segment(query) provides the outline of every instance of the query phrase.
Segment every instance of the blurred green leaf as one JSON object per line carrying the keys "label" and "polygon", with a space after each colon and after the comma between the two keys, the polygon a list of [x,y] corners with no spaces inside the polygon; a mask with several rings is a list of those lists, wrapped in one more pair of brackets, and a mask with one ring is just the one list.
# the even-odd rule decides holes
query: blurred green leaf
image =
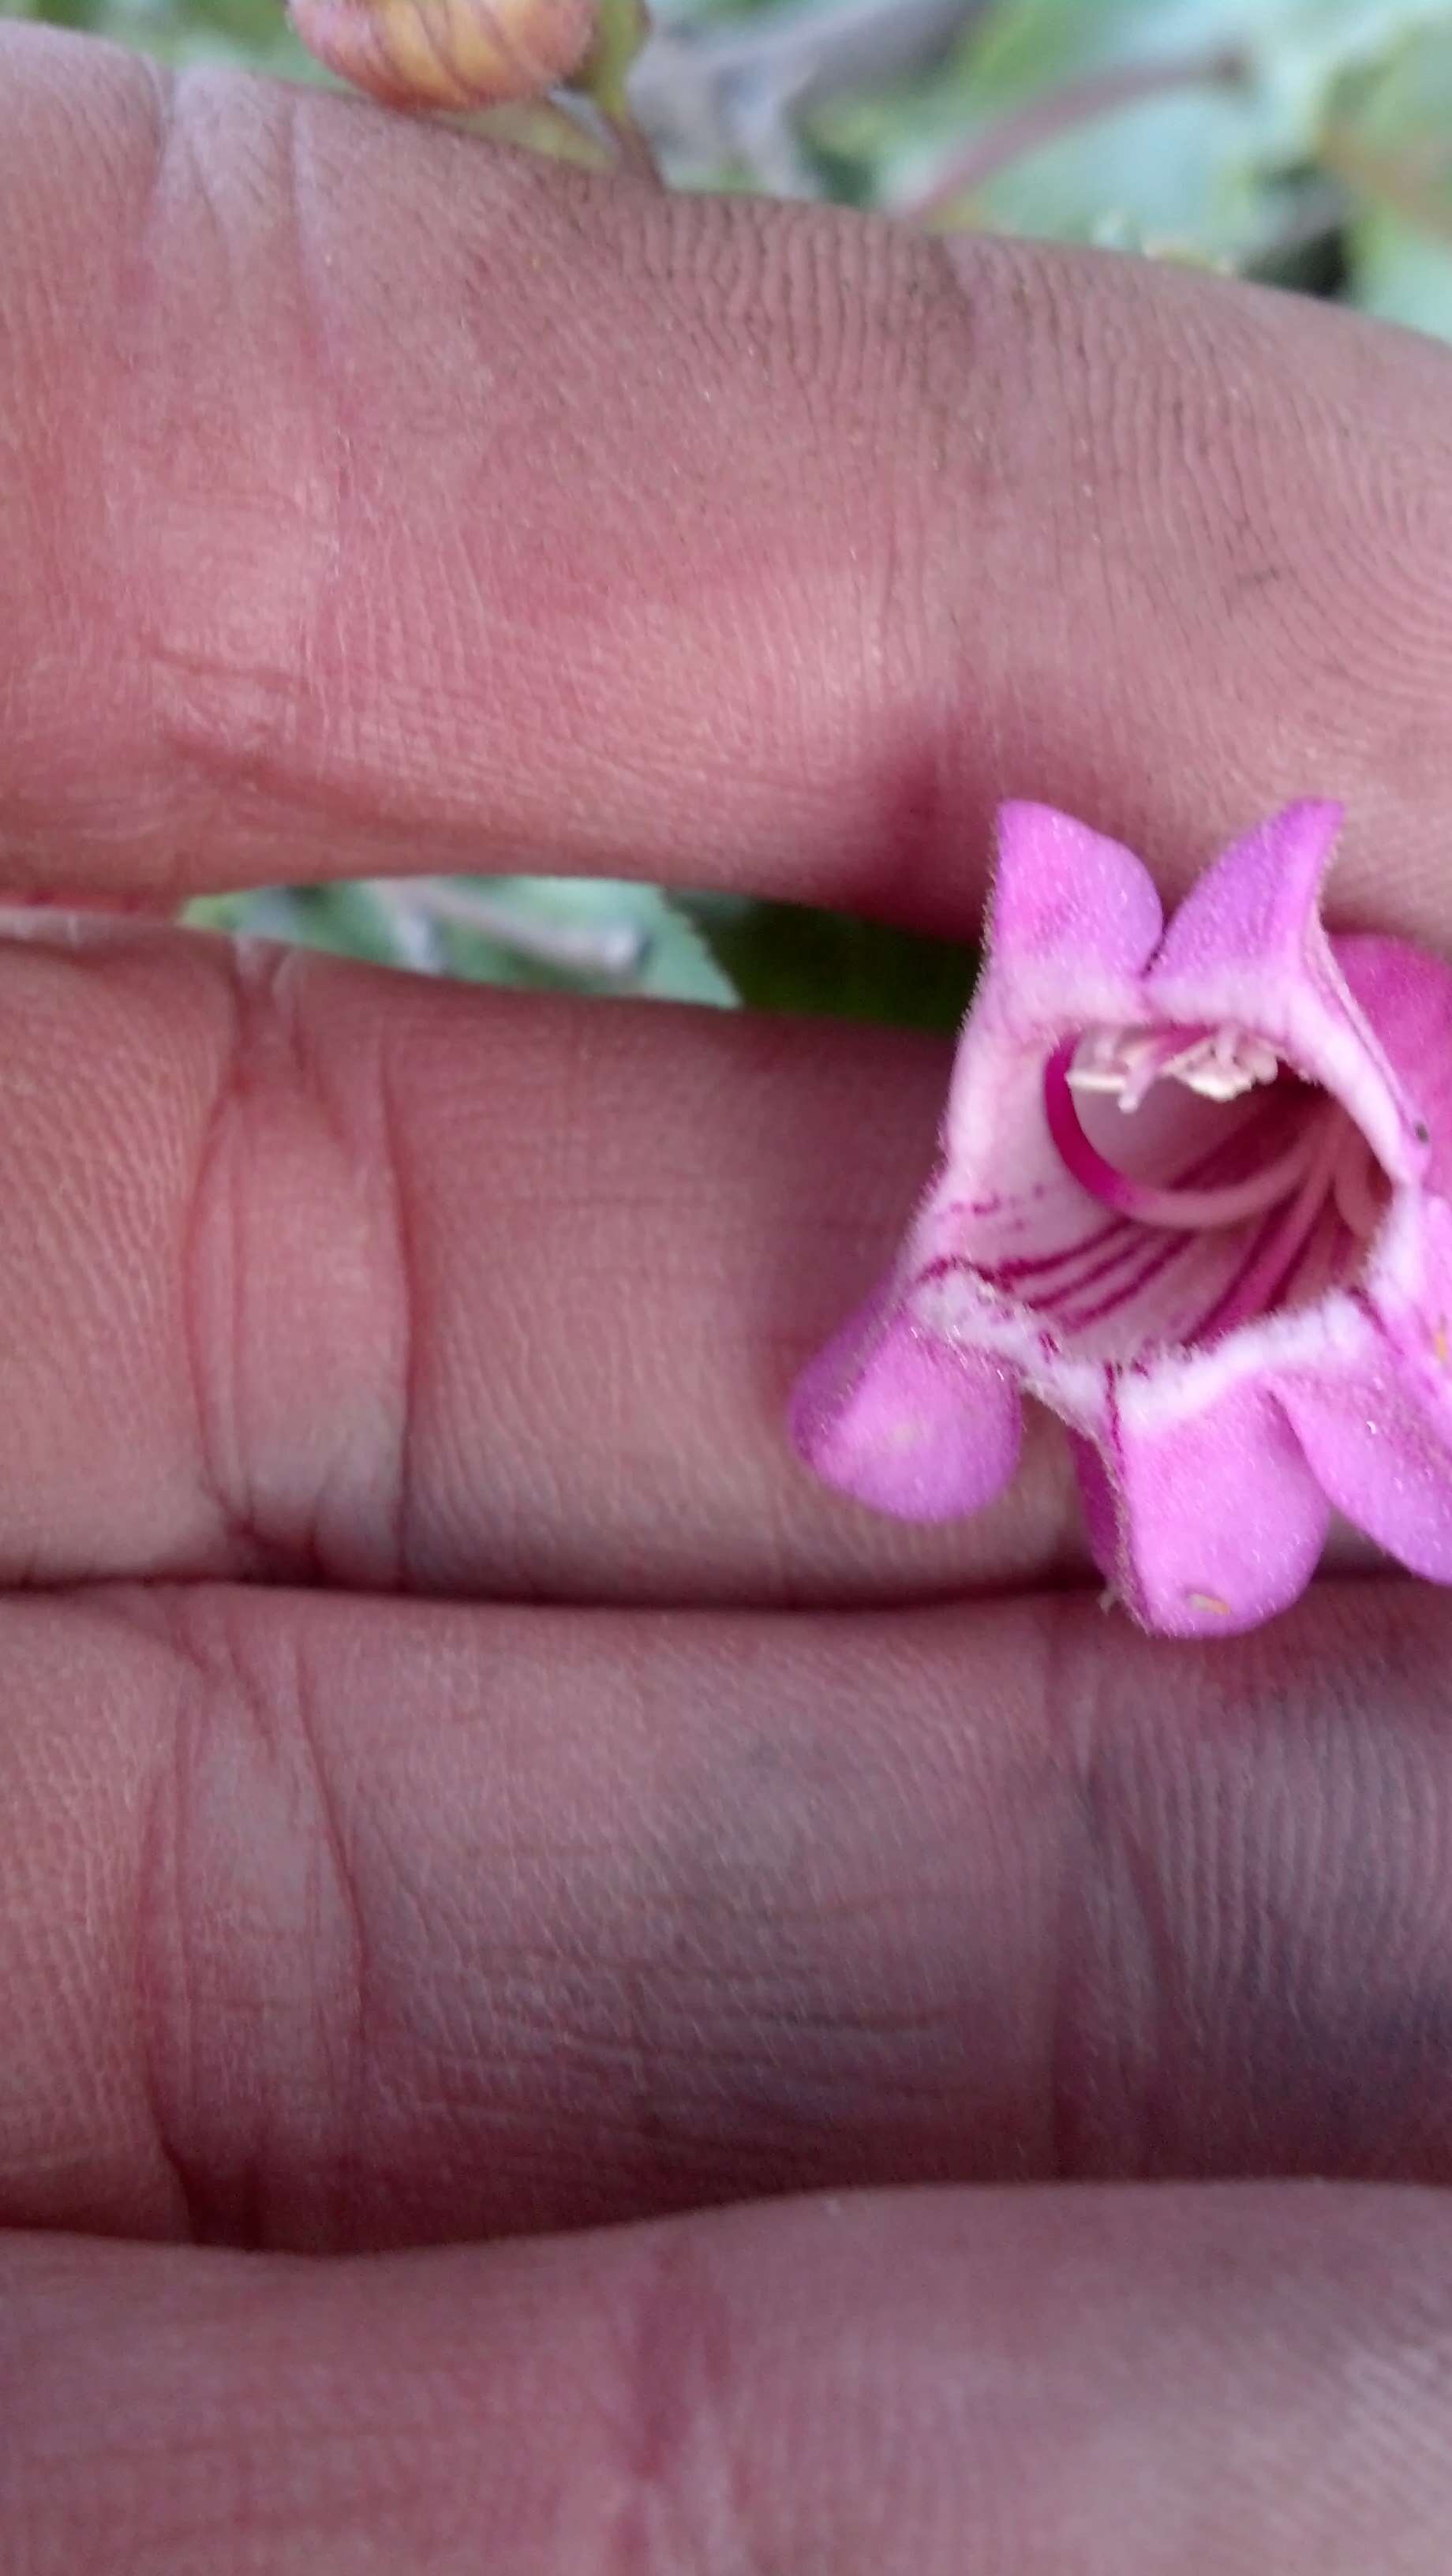
{"label": "blurred green leaf", "polygon": [[1357,219],[1350,234],[1351,292],[1357,306],[1386,320],[1412,327],[1452,341],[1452,240],[1437,239],[1403,221],[1395,212],[1372,208]]}
{"label": "blurred green leaf", "polygon": [[[1452,12],[1445,12],[1406,37],[1384,59],[1350,68],[1331,87],[1320,139],[1322,154],[1346,184],[1384,219],[1452,246]],[[1389,267],[1398,254],[1394,237],[1374,235],[1367,254],[1368,271],[1381,259]]]}
{"label": "blurred green leaf", "polygon": [[[1266,175],[1277,154],[1268,137],[1265,99],[1253,78],[1237,88],[1204,75],[1156,95],[1098,109],[1066,131],[1026,140],[1010,162],[974,186],[967,210],[975,222],[1022,235],[1094,240],[1112,223],[1134,238],[1171,239],[1213,257],[1249,258],[1261,249],[1276,225]],[[996,134],[1009,117],[1029,123],[1036,107],[1074,85],[1143,66],[1196,64],[1235,33],[1233,10],[1180,0],[1086,8],[1072,0],[1014,0],[989,12],[942,77],[874,99],[835,100],[811,123],[814,138],[837,159],[864,158],[878,169],[880,189],[890,203],[910,203],[936,176],[954,150]]]}
{"label": "blurred green leaf", "polygon": [[306,83],[327,78],[299,44],[286,23],[281,0],[45,0],[34,9],[0,7],[0,15],[33,14],[55,23],[95,32],[148,53],[177,68],[215,64],[249,68]]}
{"label": "blurred green leaf", "polygon": [[[812,134],[829,165],[850,174],[853,162],[876,171],[878,194],[897,204],[913,201],[942,165],[950,147],[989,137],[1076,89],[1085,96],[1082,118],[1060,133],[1046,130],[975,187],[965,215],[986,226],[1030,236],[1141,242],[1246,266],[1272,262],[1298,207],[1287,185],[1311,164],[1327,90],[1347,66],[1376,58],[1428,15],[1409,0],[1001,0],[976,24],[943,77],[868,97],[833,100],[812,121]],[[1091,85],[1161,67],[1178,84],[1122,104],[1094,107]],[[1213,77],[1214,60],[1232,51],[1242,59],[1242,78]],[[872,194],[859,177],[848,182],[858,194]]]}
{"label": "blurred green leaf", "polygon": [[197,899],[183,916],[194,927],[315,947],[383,965],[443,969],[463,979],[522,987],[668,999],[730,1008],[738,1000],[734,985],[692,917],[656,888],[616,881],[514,877],[380,885],[345,882],[318,888],[274,889]]}
{"label": "blurred green leaf", "polygon": [[326,887],[294,889],[280,888],[196,898],[185,907],[182,917],[188,927],[321,949],[385,966],[401,962],[385,921],[363,885],[346,882]]}
{"label": "blurred green leaf", "polygon": [[751,1007],[786,1012],[825,1014],[943,1033],[953,1032],[964,1016],[976,971],[976,953],[968,947],[919,936],[850,916],[776,904],[733,904],[723,898],[693,898],[692,909],[745,1004]]}
{"label": "blurred green leaf", "polygon": [[729,1008],[737,1001],[736,989],[696,922],[660,889],[623,881],[515,877],[490,881],[491,890],[534,917],[547,933],[585,930],[600,934],[631,933],[639,944],[635,962],[614,972],[535,967],[538,977],[576,989],[700,1003]]}

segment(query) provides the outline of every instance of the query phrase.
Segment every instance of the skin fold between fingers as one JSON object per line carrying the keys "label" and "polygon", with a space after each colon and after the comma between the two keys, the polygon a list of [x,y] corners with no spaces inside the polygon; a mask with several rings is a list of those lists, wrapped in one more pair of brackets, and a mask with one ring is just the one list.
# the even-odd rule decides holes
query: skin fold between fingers
{"label": "skin fold between fingers", "polygon": [[331,2264],[18,2238],[0,2252],[0,2508],[30,2576],[379,2576],[678,2576],[788,2567],[795,2576],[961,2576],[969,2534],[975,2576],[1160,2576],[1168,2567],[1228,2576],[1439,2576],[1452,2517],[1452,2223],[1441,2195],[1306,2187],[851,2196],[526,2247]]}
{"label": "skin fold between fingers", "polygon": [[778,2192],[887,2183],[1325,2173],[1369,2181],[1452,2177],[1452,1771],[1445,1726],[1446,1596],[1411,1585],[1325,1587],[1255,1638],[1166,1649],[1067,1597],[961,1610],[777,1616],[479,1610],[202,1586],[12,1600],[0,1615],[7,1716],[0,1756],[0,1952],[8,2037],[0,2072],[0,2215],[13,2223],[328,2251],[575,2227]]}

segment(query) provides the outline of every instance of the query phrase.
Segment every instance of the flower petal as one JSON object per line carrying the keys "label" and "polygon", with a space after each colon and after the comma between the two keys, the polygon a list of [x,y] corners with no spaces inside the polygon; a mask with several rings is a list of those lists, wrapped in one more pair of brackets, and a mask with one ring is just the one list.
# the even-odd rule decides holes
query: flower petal
{"label": "flower petal", "polygon": [[[1073,1190],[1047,1129],[1043,1100],[1043,1055],[1063,1034],[1101,1019],[1114,1024],[1141,1016],[1141,975],[1163,932],[1163,911],[1148,872],[1130,851],[1047,807],[1020,802],[1001,806],[984,968],[962,1033],[944,1121],[944,1183],[931,1197],[934,1234],[945,1202],[997,1202],[1006,1232],[1017,1222],[1009,1200],[1025,1210],[1046,1191]],[[1083,1199],[1091,1224],[1096,1211]]]}
{"label": "flower petal", "polygon": [[1431,1150],[1425,1176],[1426,1186],[1444,1198],[1452,1197],[1452,967],[1403,941],[1369,934],[1341,936],[1332,941],[1333,952],[1350,993],[1374,1032],[1410,1102],[1430,1132]]}
{"label": "flower petal", "polygon": [[1452,1208],[1438,1195],[1413,1188],[1394,1194],[1356,1292],[1328,1300],[1318,1312],[1316,1341],[1301,1333],[1273,1370],[1276,1390],[1322,1488],[1347,1518],[1412,1570],[1436,1580],[1452,1582]]}
{"label": "flower petal", "polygon": [[973,1513],[999,1494],[1017,1466],[1023,1412],[1012,1373],[983,1353],[955,1348],[916,1327],[900,1306],[884,1298],[870,1306],[811,1363],[798,1381],[791,1404],[790,1429],[801,1456],[824,1482],[883,1512],[909,1520],[936,1521]]}
{"label": "flower petal", "polygon": [[1329,1521],[1328,1503],[1272,1393],[1253,1379],[1223,1389],[1207,1404],[1182,1412],[1166,1407],[1152,1380],[1127,1383],[1102,1447],[1074,1442],[1090,1540],[1101,1567],[1133,1616],[1148,1629],[1173,1636],[1224,1635],[1255,1626],[1295,1601],[1310,1580],[1322,1550]]}
{"label": "flower petal", "polygon": [[1296,1069],[1340,1098],[1394,1179],[1415,1179],[1426,1161],[1416,1115],[1375,1033],[1347,985],[1318,915],[1319,889],[1341,814],[1334,804],[1306,801],[1291,806],[1232,845],[1195,885],[1175,913],[1143,985],[1152,1016],[1175,1023],[1242,1026],[1269,1040]]}
{"label": "flower petal", "polygon": [[1122,1018],[1135,1012],[1137,981],[1155,953],[1164,927],[1162,909],[1149,872],[1125,847],[1048,807],[1012,800],[999,809],[986,964],[978,1004],[1007,1015],[1015,1027],[1034,1028],[1046,1017],[1060,1019],[1067,1008],[1084,1021]]}
{"label": "flower petal", "polygon": [[[1247,973],[1272,977],[1303,972],[1305,956],[1319,928],[1319,890],[1343,814],[1335,803],[1305,800],[1289,806],[1236,841],[1199,878],[1175,911],[1148,979],[1155,991],[1187,978],[1199,991],[1221,977],[1236,985]],[[1207,1016],[1226,1021],[1237,1017],[1233,1005]]]}
{"label": "flower petal", "polygon": [[1286,1407],[1311,1467],[1329,1500],[1356,1526],[1415,1573],[1443,1583],[1452,1582],[1452,1421],[1440,1424],[1390,1365],[1369,1371],[1359,1382],[1335,1384],[1312,1377],[1285,1390]]}

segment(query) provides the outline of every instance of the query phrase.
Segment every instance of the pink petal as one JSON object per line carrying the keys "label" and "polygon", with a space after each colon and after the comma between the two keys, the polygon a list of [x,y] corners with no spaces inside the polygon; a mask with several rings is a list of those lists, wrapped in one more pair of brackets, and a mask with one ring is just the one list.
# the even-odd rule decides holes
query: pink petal
{"label": "pink petal", "polygon": [[1022,1024],[1070,1005],[1086,1020],[1134,1012],[1136,983],[1155,952],[1163,929],[1162,907],[1147,869],[1127,848],[1052,809],[1027,802],[1008,802],[998,810],[995,866],[981,1001],[990,996]]}
{"label": "pink petal", "polygon": [[1154,1400],[1137,1402],[1131,1389],[1101,1453],[1074,1442],[1091,1545],[1107,1577],[1138,1622],[1156,1632],[1178,1636],[1223,1635],[1253,1627],[1288,1606],[1305,1588],[1321,1555],[1329,1520],[1328,1504],[1274,1398],[1262,1384],[1251,1381],[1220,1390],[1204,1407],[1156,1422]]}
{"label": "pink petal", "polygon": [[1333,939],[1333,952],[1348,989],[1375,1034],[1411,1104],[1430,1132],[1431,1150],[1425,1176],[1426,1187],[1444,1197],[1452,1196],[1452,967],[1400,940],[1366,934]]}
{"label": "pink petal", "polygon": [[1012,1374],[981,1352],[957,1349],[917,1328],[903,1310],[879,1303],[865,1312],[810,1363],[796,1385],[790,1411],[791,1436],[804,1460],[826,1483],[885,1513],[909,1520],[937,1521],[974,1512],[999,1494],[1018,1465],[1022,1408]]}
{"label": "pink petal", "polygon": [[1231,845],[1198,880],[1174,913],[1148,981],[1156,994],[1185,978],[1198,989],[1221,976],[1303,974],[1308,946],[1319,930],[1318,901],[1321,882],[1342,817],[1339,805],[1309,800],[1293,804]]}
{"label": "pink petal", "polygon": [[1177,911],[1143,986],[1151,1016],[1189,1025],[1240,1024],[1270,1041],[1291,1065],[1341,1099],[1394,1179],[1411,1179],[1426,1159],[1416,1136],[1416,1115],[1375,1033],[1341,973],[1318,912],[1319,886],[1340,816],[1338,806],[1307,801],[1292,806],[1233,845],[1196,884]]}
{"label": "pink petal", "polygon": [[1333,1374],[1318,1371],[1281,1378],[1277,1389],[1310,1467],[1330,1502],[1351,1522],[1413,1572],[1441,1583],[1452,1582],[1452,1379],[1435,1381],[1416,1371],[1390,1341],[1370,1338],[1361,1365]]}
{"label": "pink petal", "polygon": [[1047,807],[1012,801],[998,810],[995,872],[984,967],[955,1062],[944,1128],[949,1196],[991,1197],[1006,1188],[1025,1202],[1039,1180],[1058,1188],[1065,1176],[1044,1124],[1041,1051],[1072,1027],[1137,1020],[1142,1015],[1141,975],[1161,936],[1164,918],[1152,881],[1140,861],[1120,845]]}

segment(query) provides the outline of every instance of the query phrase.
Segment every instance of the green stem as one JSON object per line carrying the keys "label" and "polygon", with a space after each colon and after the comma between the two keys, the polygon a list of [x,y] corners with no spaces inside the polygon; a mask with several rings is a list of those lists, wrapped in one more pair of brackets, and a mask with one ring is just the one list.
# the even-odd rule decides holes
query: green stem
{"label": "green stem", "polygon": [[926,189],[898,211],[912,221],[926,222],[1040,147],[1124,107],[1179,90],[1206,86],[1247,87],[1252,73],[1251,59],[1242,47],[1223,45],[1151,63],[1115,67],[1074,80],[1035,98],[956,149]]}

